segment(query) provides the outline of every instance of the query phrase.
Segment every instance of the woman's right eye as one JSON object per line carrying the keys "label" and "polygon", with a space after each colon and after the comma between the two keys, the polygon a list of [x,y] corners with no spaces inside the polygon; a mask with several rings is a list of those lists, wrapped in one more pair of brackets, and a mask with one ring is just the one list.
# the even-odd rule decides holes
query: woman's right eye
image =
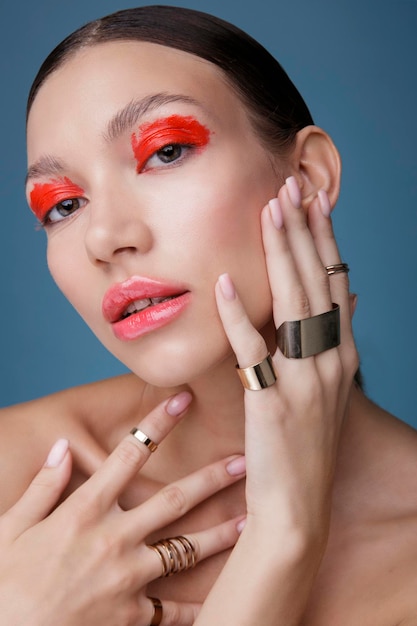
{"label": "woman's right eye", "polygon": [[42,222],[42,225],[45,226],[56,223],[63,220],[85,205],[86,201],[84,198],[70,198],[62,201],[56,204],[45,216]]}

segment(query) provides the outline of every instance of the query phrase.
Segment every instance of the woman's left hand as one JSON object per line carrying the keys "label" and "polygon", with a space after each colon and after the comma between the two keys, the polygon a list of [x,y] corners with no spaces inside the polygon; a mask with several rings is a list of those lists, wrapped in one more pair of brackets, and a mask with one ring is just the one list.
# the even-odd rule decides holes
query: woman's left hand
{"label": "woman's left hand", "polygon": [[[326,266],[341,263],[330,220],[330,205],[326,192],[321,190],[311,204],[307,216],[301,206],[301,194],[295,178],[291,177],[262,212],[262,228],[267,267],[273,302],[274,325],[277,329],[283,322],[306,319],[332,310],[332,302],[340,306],[341,345],[306,358],[286,358],[278,347],[272,357],[278,380],[269,387],[255,391],[245,389],[247,484],[247,521],[242,534],[223,572],[204,606],[196,624],[208,624],[212,603],[223,602],[224,619],[216,624],[238,623],[242,626],[258,623],[288,626],[299,623],[327,543],[334,474],[341,428],[358,359],[352,334],[349,289],[347,272],[328,276]],[[266,359],[268,349],[264,338],[253,326],[235,289],[231,277],[222,275],[216,287],[218,310],[240,368],[248,368]]]}

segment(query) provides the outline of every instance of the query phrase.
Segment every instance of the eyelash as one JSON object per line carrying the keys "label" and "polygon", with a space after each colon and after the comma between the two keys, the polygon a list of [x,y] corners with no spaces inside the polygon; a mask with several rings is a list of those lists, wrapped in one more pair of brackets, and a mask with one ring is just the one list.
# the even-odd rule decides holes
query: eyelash
{"label": "eyelash", "polygon": [[[84,207],[87,200],[81,197],[75,197],[73,198],[67,198],[61,201],[55,205],[46,213],[44,217],[40,222],[38,226],[41,229],[46,228],[53,225],[61,222],[72,216],[71,215],[75,212],[80,208]],[[71,207],[72,212],[67,215],[62,216],[58,219],[51,219],[51,215],[54,210],[58,210],[59,205],[65,210],[64,204],[70,202],[74,203],[74,201],[78,203],[76,207]]]}
{"label": "eyelash", "polygon": [[[185,144],[176,142],[172,142],[164,145],[153,152],[148,158],[144,159],[142,163],[139,163],[137,170],[138,174],[143,173],[150,169],[159,169],[171,166],[174,166],[181,162],[187,157],[187,153],[198,147],[192,144]],[[164,161],[162,157],[164,153],[168,149],[179,150],[180,154],[171,160]],[[154,166],[150,165],[153,159],[159,159],[159,165]]]}

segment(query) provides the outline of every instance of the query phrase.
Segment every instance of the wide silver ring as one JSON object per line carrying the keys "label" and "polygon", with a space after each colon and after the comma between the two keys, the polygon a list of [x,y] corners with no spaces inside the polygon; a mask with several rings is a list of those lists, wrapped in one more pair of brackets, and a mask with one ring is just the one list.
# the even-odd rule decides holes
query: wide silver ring
{"label": "wide silver ring", "polygon": [[304,358],[318,354],[322,352],[338,346],[340,343],[340,312],[339,305],[333,303],[331,310],[319,315],[305,319],[293,321],[285,321],[277,330],[276,337],[277,345],[285,357],[290,358]]}

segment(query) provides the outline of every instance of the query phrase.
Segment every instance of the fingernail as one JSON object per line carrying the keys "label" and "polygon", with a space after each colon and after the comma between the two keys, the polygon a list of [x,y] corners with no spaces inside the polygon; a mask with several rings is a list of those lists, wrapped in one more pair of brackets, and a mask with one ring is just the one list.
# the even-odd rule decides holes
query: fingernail
{"label": "fingernail", "polygon": [[222,293],[225,299],[230,301],[234,300],[236,296],[236,292],[232,281],[229,275],[226,273],[219,276],[218,280],[220,287]]}
{"label": "fingernail", "polygon": [[318,190],[318,196],[320,207],[322,212],[325,217],[330,217],[332,210],[332,209],[327,192],[323,189]]}
{"label": "fingernail", "polygon": [[296,179],[294,176],[291,176],[286,179],[286,183],[290,199],[295,208],[300,208],[301,204],[301,191]]}
{"label": "fingernail", "polygon": [[246,518],[244,518],[238,522],[236,526],[238,532],[241,533],[244,528],[246,524]]}
{"label": "fingernail", "polygon": [[277,230],[281,229],[283,225],[283,216],[280,204],[278,198],[272,198],[268,203],[270,211],[271,218],[273,223]]}
{"label": "fingernail", "polygon": [[246,460],[244,455],[239,457],[235,458],[226,465],[226,469],[228,473],[232,476],[236,476],[245,474],[246,470]]}
{"label": "fingernail", "polygon": [[186,391],[183,391],[169,399],[166,405],[165,409],[168,414],[172,416],[178,416],[182,414],[190,404],[192,400],[192,394]]}
{"label": "fingernail", "polygon": [[59,466],[63,460],[68,450],[69,446],[69,441],[66,439],[58,439],[54,444],[51,449],[44,465],[45,467],[54,468]]}

